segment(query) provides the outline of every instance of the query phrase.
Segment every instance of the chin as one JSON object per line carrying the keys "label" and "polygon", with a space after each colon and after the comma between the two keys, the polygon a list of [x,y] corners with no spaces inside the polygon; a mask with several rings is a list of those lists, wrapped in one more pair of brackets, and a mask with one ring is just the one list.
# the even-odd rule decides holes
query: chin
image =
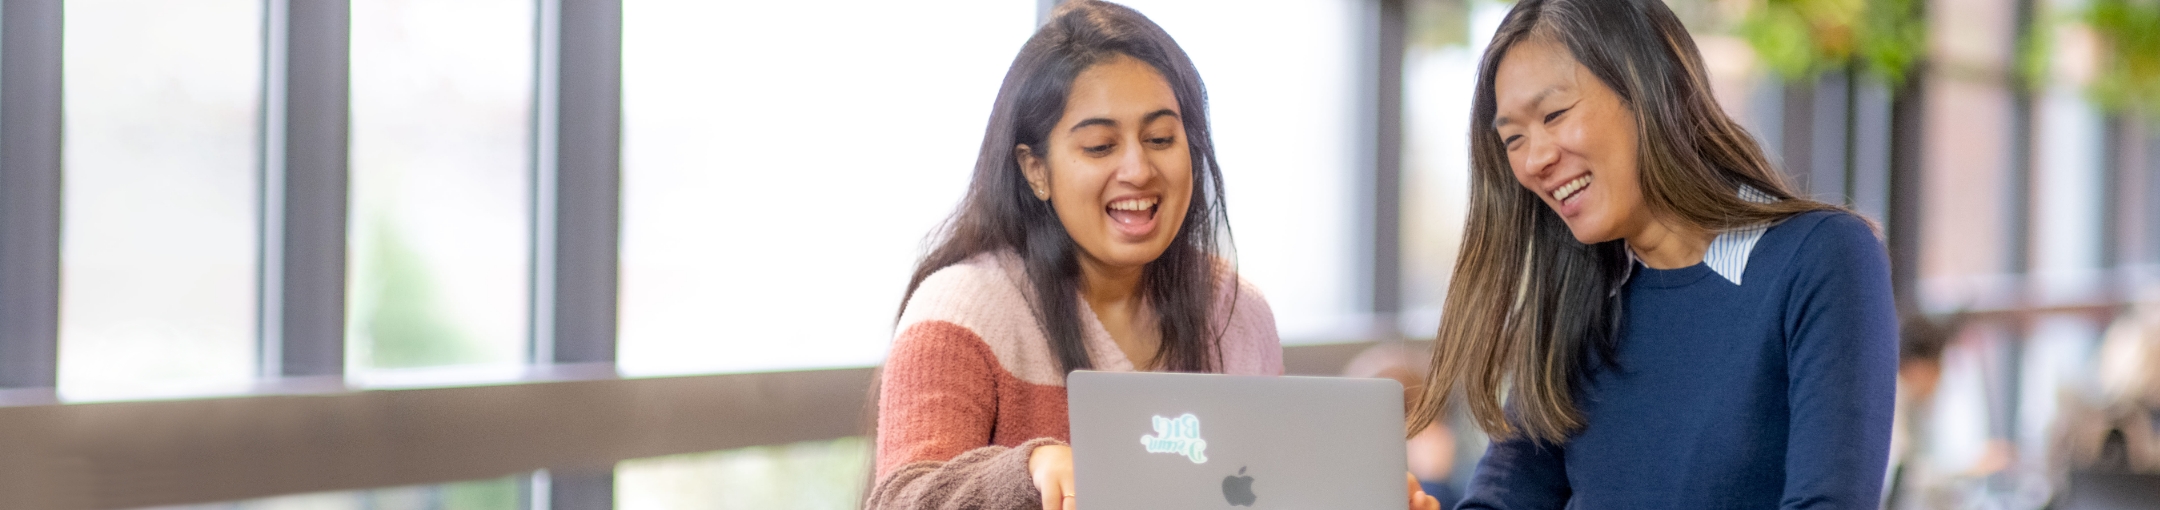
{"label": "chin", "polygon": [[1593,245],[1613,240],[1614,236],[1610,235],[1610,229],[1597,226],[1583,225],[1578,225],[1574,223],[1568,223],[1568,227],[1575,240],[1584,245]]}
{"label": "chin", "polygon": [[1120,244],[1113,246],[1107,256],[1098,259],[1107,265],[1119,267],[1138,267],[1151,263],[1160,258],[1167,248],[1168,242],[1158,245],[1153,243],[1141,244]]}

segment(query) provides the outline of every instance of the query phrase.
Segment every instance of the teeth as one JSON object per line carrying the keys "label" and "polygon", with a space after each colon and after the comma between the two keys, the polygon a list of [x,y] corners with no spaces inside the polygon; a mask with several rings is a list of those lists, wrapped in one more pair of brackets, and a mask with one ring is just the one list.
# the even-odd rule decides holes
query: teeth
{"label": "teeth", "polygon": [[1143,211],[1155,206],[1158,200],[1154,198],[1148,198],[1144,199],[1130,199],[1113,202],[1109,207],[1114,210],[1135,211]]}
{"label": "teeth", "polygon": [[1591,175],[1585,175],[1565,184],[1559,188],[1553,191],[1553,195],[1556,200],[1564,201],[1588,185],[1591,181]]}

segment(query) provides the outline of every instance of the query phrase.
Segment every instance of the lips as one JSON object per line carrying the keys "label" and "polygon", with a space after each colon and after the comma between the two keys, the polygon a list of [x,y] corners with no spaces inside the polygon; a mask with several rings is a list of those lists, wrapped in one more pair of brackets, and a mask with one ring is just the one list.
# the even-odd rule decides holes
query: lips
{"label": "lips", "polygon": [[1571,216],[1583,197],[1583,192],[1593,181],[1593,177],[1589,174],[1584,174],[1551,190],[1550,195],[1558,204],[1559,212],[1564,216]]}
{"label": "lips", "polygon": [[1105,209],[1114,229],[1131,238],[1144,238],[1153,232],[1156,226],[1156,214],[1159,203],[1159,197],[1142,197],[1113,200]]}

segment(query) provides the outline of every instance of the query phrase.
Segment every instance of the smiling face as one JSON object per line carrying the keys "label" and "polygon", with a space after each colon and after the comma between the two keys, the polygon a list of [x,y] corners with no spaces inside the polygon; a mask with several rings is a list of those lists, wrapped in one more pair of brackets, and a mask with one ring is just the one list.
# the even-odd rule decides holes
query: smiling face
{"label": "smiling face", "polygon": [[1631,111],[1613,91],[1582,66],[1564,46],[1534,36],[1507,50],[1494,75],[1495,121],[1493,126],[1503,143],[1515,179],[1561,216],[1579,242],[1590,244],[1632,237],[1642,232],[1653,222],[1642,196],[1639,182],[1637,126]]}
{"label": "smiling face", "polygon": [[1166,80],[1152,67],[1131,57],[1117,56],[1082,71],[1073,81],[1063,114],[1039,150],[1022,145],[1016,148],[1023,171],[1037,198],[1049,201],[1065,229],[1081,249],[1082,261],[1098,267],[1136,269],[1156,259],[1166,250],[1182,226],[1193,193],[1192,161],[1177,98]]}

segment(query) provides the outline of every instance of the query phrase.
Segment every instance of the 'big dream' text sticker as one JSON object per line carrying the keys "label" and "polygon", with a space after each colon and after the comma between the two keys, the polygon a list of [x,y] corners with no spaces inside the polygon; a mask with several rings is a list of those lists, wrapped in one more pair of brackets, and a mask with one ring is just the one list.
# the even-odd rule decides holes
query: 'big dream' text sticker
{"label": "'big dream' text sticker", "polygon": [[1141,442],[1149,453],[1171,453],[1183,455],[1196,464],[1204,463],[1207,459],[1204,453],[1206,442],[1200,436],[1199,420],[1193,414],[1187,413],[1175,418],[1167,418],[1160,416],[1153,416],[1152,421],[1155,434],[1143,435]]}

